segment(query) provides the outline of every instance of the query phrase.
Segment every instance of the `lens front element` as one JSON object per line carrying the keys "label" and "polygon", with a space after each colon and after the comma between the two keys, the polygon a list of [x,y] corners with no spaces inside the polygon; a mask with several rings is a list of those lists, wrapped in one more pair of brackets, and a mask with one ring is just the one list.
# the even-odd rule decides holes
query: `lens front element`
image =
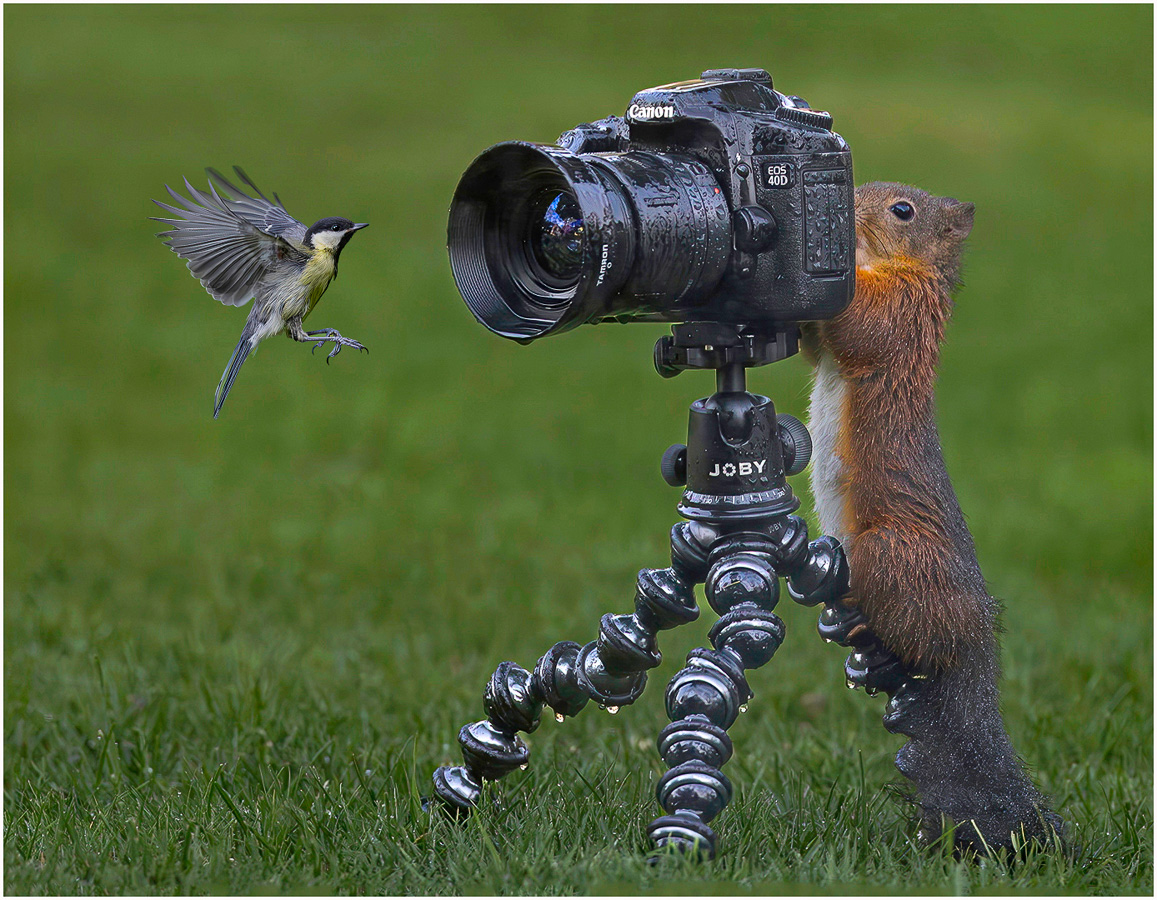
{"label": "lens front element", "polygon": [[531,249],[538,274],[555,288],[567,288],[576,284],[581,274],[585,228],[581,210],[574,194],[568,192],[546,192],[537,198],[528,222],[533,233],[528,236],[527,244]]}
{"label": "lens front element", "polygon": [[450,209],[447,240],[452,271],[460,292],[474,316],[491,331],[525,342],[590,320],[605,311],[631,268],[633,232],[629,206],[614,180],[563,148],[522,142],[508,142],[489,148],[474,161],[461,178]]}

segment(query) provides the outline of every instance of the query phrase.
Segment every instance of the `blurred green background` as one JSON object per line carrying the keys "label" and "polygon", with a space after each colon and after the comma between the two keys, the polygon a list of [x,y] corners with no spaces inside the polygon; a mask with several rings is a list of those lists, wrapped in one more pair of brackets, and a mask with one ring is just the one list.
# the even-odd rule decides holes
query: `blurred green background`
{"label": "blurred green background", "polygon": [[[406,6],[116,7],[5,6],[5,536],[5,886],[9,892],[538,892],[737,889],[1002,890],[1151,893],[1152,835],[1152,8],[1145,6]],[[915,852],[901,806],[880,793],[900,741],[879,727],[880,702],[844,692],[840,652],[814,639],[814,612],[784,603],[789,642],[753,682],[757,700],[734,730],[736,801],[719,822],[728,845],[715,865],[668,876],[638,862],[659,762],[650,743],[663,724],[662,685],[715,617],[663,637],[664,660],[643,700],[614,719],[594,712],[532,736],[535,766],[500,786],[507,803],[455,831],[415,806],[434,765],[457,758],[456,728],[480,714],[482,686],[502,658],[530,664],[556,639],[593,640],[602,612],[629,610],[637,568],[664,564],[677,494],[658,479],[659,454],[685,434],[687,404],[713,387],[701,373],[663,381],[650,367],[658,326],[584,328],[524,348],[483,331],[458,297],[445,259],[445,216],[457,177],[478,152],[501,139],[551,140],[572,125],[623,111],[635,91],[722,66],[766,66],[779,88],[829,110],[854,152],[857,180],[901,180],[976,203],[976,224],[942,367],[939,404],[944,451],[994,594],[1006,600],[1004,705],[1015,743],[1079,836],[1082,855],[1001,873]],[[269,341],[246,365],[218,422],[211,420],[212,394],[246,315],[215,303],[153,234],[162,186],[237,163],[306,223],[331,214],[372,223],[343,254],[342,274],[310,321],[364,341],[371,355],[344,353],[330,365],[288,341]],[[751,386],[803,418],[810,374],[799,357],[753,373]]]}

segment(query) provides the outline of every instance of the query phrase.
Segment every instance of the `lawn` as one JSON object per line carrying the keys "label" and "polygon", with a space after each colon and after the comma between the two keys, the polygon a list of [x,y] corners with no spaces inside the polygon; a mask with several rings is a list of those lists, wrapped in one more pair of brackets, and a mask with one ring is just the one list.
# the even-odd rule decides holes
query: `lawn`
{"label": "lawn", "polygon": [[[5,7],[4,890],[10,894],[349,893],[1152,893],[1153,10],[1149,7],[525,6],[68,7]],[[854,151],[857,180],[904,180],[976,203],[976,225],[940,375],[939,411],[944,451],[993,592],[1005,602],[1003,705],[1013,741],[1072,830],[1074,853],[1033,855],[1020,866],[958,862],[941,849],[924,850],[893,791],[897,738],[880,727],[883,701],[844,690],[841,651],[818,641],[813,611],[782,602],[789,637],[773,662],[751,677],[756,699],[733,729],[735,800],[718,821],[723,853],[710,865],[645,866],[644,826],[654,817],[663,686],[716,617],[662,635],[663,660],[642,700],[613,717],[594,709],[531,735],[532,767],[504,779],[480,813],[461,826],[420,811],[433,768],[458,759],[457,728],[480,715],[483,686],[501,659],[529,665],[557,639],[593,640],[601,613],[629,611],[637,569],[665,564],[678,494],[657,477],[661,451],[685,437],[687,404],[712,390],[709,375],[655,376],[650,352],[662,326],[583,328],[521,348],[476,325],[454,288],[444,249],[446,210],[459,174],[487,145],[513,138],[550,141],[570,126],[624,110],[634,91],[728,65],[768,67],[780,88],[829,110]],[[213,391],[245,316],[208,298],[147,222],[165,186],[237,163],[306,222],[334,214],[372,223],[342,255],[342,275],[309,321],[363,341],[371,354],[344,353],[330,365],[288,341],[269,341],[246,365],[218,422],[211,417]],[[751,374],[782,411],[805,417],[809,371],[798,357]],[[813,524],[805,476],[794,479]]]}

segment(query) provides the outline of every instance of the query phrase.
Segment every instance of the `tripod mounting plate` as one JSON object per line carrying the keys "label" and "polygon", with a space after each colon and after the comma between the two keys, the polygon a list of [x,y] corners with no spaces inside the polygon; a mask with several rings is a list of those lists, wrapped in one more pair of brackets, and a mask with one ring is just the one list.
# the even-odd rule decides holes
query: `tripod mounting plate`
{"label": "tripod mounting plate", "polygon": [[723,369],[737,364],[745,368],[757,367],[779,361],[797,353],[799,348],[798,326],[790,325],[782,329],[752,330],[745,326],[708,322],[691,322],[672,326],[672,334],[661,337],[655,345],[654,360],[656,371],[663,377],[672,377],[687,369]]}

